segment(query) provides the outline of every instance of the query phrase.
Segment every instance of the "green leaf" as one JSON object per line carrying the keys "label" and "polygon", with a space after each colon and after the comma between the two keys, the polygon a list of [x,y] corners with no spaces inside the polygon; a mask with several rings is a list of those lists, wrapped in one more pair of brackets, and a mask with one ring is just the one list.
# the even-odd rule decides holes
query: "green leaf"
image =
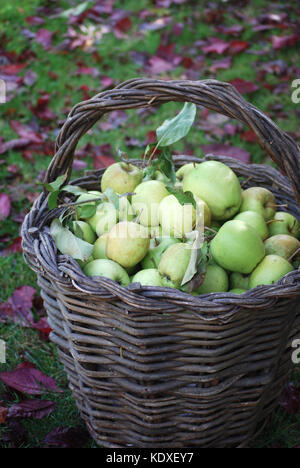
{"label": "green leaf", "polygon": [[50,210],[55,209],[58,205],[58,199],[60,192],[61,191],[58,190],[51,192],[48,199],[48,206]]}
{"label": "green leaf", "polygon": [[166,184],[167,189],[169,193],[175,196],[181,205],[190,204],[192,204],[195,209],[197,207],[195,199],[193,194],[189,191],[183,192],[181,188],[176,188],[171,184]]}
{"label": "green leaf", "polygon": [[183,107],[180,113],[174,118],[165,120],[161,126],[156,130],[158,141],[157,146],[168,146],[178,141],[182,138],[186,136],[190,129],[195,119],[196,113],[196,105],[192,103],[188,103],[186,102]]}
{"label": "green leaf", "polygon": [[108,188],[104,193],[104,194],[110,202],[114,205],[117,210],[119,210],[119,197],[114,191],[112,188]]}
{"label": "green leaf", "polygon": [[89,218],[95,214],[97,209],[95,204],[85,204],[79,207],[79,213],[81,218]]}
{"label": "green leaf", "polygon": [[87,190],[84,189],[78,186],[68,185],[62,188],[63,191],[67,191],[67,192],[75,195],[79,195],[87,193]]}
{"label": "green leaf", "polygon": [[197,230],[196,229],[193,233],[194,240],[191,246],[191,255],[189,264],[186,270],[185,274],[181,283],[181,287],[182,286],[192,280],[192,279],[198,271],[198,267],[201,254],[201,248],[203,245],[203,236],[201,232]]}
{"label": "green leaf", "polygon": [[63,227],[59,219],[57,218],[52,221],[50,228],[50,232],[53,238],[58,249],[62,254],[69,255],[73,258],[79,260],[86,261],[92,254],[93,249],[93,245],[88,243],[77,237],[67,228]]}
{"label": "green leaf", "polygon": [[42,185],[48,192],[51,192],[58,191],[64,183],[67,177],[67,173],[64,173],[66,174],[60,176],[54,181],[50,183],[47,183],[37,182],[38,185]]}

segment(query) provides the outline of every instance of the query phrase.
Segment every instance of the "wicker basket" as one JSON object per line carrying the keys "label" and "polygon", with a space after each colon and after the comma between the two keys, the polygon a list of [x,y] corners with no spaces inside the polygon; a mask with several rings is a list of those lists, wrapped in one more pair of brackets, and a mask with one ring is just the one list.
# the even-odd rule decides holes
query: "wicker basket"
{"label": "wicker basket", "polygon": [[[51,339],[57,345],[60,359],[64,366],[79,411],[95,441],[102,447],[164,447],[168,448],[195,447],[245,447],[259,432],[278,403],[278,398],[292,368],[291,355],[291,341],[300,333],[300,270],[287,275],[275,285],[258,287],[239,296],[228,293],[211,294],[195,297],[174,289],[130,286],[125,288],[106,278],[91,279],[85,276],[72,258],[58,253],[49,231],[49,223],[58,213],[58,209],[50,212],[47,206],[47,193],[42,193],[23,223],[22,234],[25,259],[35,272],[52,328]],[[52,181],[67,171],[71,174],[73,156],[78,140],[107,112],[119,109],[132,109],[162,104],[169,101],[188,101],[234,118],[248,125],[256,134],[259,142],[288,178],[271,167],[262,165],[247,165],[227,157],[206,156],[205,159],[216,159],[228,164],[244,181],[244,187],[259,185],[271,190],[279,202],[288,203],[288,210],[300,219],[300,154],[296,143],[261,112],[246,101],[231,85],[213,80],[197,81],[161,81],[149,79],[133,79],[77,105],[71,111],[57,139],[56,152],[47,172],[46,181]],[[97,189],[103,171],[99,170],[71,183],[89,189]],[[195,157],[174,157],[176,165],[202,161]]]}

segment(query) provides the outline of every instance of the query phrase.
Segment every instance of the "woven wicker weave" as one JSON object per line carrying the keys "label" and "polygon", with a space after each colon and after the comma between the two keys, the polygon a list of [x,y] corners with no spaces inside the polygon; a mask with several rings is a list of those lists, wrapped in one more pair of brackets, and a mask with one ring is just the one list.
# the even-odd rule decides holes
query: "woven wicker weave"
{"label": "woven wicker weave", "polygon": [[[279,396],[291,370],[291,342],[300,332],[300,270],[287,275],[275,285],[258,287],[240,296],[227,293],[212,294],[195,297],[173,289],[130,286],[126,288],[106,278],[93,279],[85,276],[72,258],[58,253],[49,231],[49,223],[59,212],[58,208],[50,212],[47,206],[47,194],[43,193],[34,204],[23,225],[22,234],[25,259],[36,274],[52,328],[51,339],[56,345],[80,413],[95,441],[103,447],[245,447],[262,428],[277,404]],[[208,156],[204,159],[217,159],[231,167],[244,182],[244,187],[259,185],[271,189],[280,203],[288,203],[288,211],[300,218],[300,165],[299,150],[295,142],[257,109],[245,101],[231,85],[211,80],[195,82],[187,81],[158,81],[150,79],[133,79],[75,106],[69,115],[57,139],[56,152],[47,172],[46,181],[52,181],[67,171],[70,179],[74,151],[78,141],[106,112],[119,109],[134,109],[172,101],[193,102],[243,122],[255,132],[259,142],[288,178],[269,166],[244,164],[232,158]],[[103,171],[99,170],[71,183],[89,189],[98,189]],[[202,161],[195,157],[178,156],[173,159],[178,167],[187,162]]]}

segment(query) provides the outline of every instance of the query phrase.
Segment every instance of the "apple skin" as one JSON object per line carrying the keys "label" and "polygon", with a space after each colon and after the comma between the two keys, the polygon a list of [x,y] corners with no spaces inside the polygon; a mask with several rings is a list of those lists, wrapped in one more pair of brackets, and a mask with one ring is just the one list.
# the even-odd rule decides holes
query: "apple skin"
{"label": "apple skin", "polygon": [[176,176],[179,181],[183,181],[184,177],[193,169],[197,167],[198,164],[194,163],[187,163],[180,167],[176,172]]}
{"label": "apple skin", "polygon": [[171,245],[163,254],[159,263],[158,270],[161,276],[163,286],[168,287],[175,288],[179,288],[184,277],[186,271],[189,264],[190,259],[192,250],[190,245],[186,243],[176,243],[178,244]]}
{"label": "apple skin", "polygon": [[226,220],[231,218],[238,212],[242,199],[241,197],[242,191],[239,181],[235,173],[226,165],[218,161],[207,161],[197,165],[194,169],[190,170],[185,176],[183,180],[183,191],[190,191],[195,195],[206,202],[211,212],[212,219],[219,220]]}
{"label": "apple skin", "polygon": [[106,252],[106,245],[107,241],[108,233],[105,233],[99,237],[94,243],[94,246],[92,254],[95,260],[96,259],[107,259]]}
{"label": "apple skin", "polygon": [[217,292],[224,292],[228,291],[229,283],[227,272],[222,268],[218,265],[212,264],[213,265],[208,265],[206,271],[204,281],[196,290],[192,291],[198,294],[205,294]]}
{"label": "apple skin", "polygon": [[153,241],[155,242],[150,241],[150,247],[146,255],[142,261],[141,265],[144,270],[149,269],[157,268],[160,262],[160,260],[164,252],[172,245],[180,242],[180,240],[175,238],[167,237],[161,237],[163,238],[158,238]]}
{"label": "apple skin", "polygon": [[292,257],[293,254],[300,248],[300,244],[299,240],[294,237],[290,235],[282,234],[278,234],[268,238],[264,243],[265,247],[266,255],[272,254],[281,256],[287,260]]}
{"label": "apple skin", "polygon": [[261,187],[250,187],[242,192],[242,203],[240,208],[240,212],[249,211],[255,211],[259,213],[263,216],[266,221],[270,220],[274,217],[276,210],[276,201],[274,196],[271,191],[265,188]]}
{"label": "apple skin", "polygon": [[123,196],[119,198],[119,202],[118,217],[120,221],[131,221],[134,219],[135,215],[133,208],[127,197]]}
{"label": "apple skin", "polygon": [[240,220],[245,222],[250,225],[256,230],[263,240],[267,239],[269,235],[269,231],[268,226],[264,218],[260,213],[253,211],[243,211],[234,217],[235,220]]}
{"label": "apple skin", "polygon": [[134,283],[139,283],[143,286],[148,286],[161,287],[163,286],[162,282],[161,277],[157,269],[154,268],[150,269],[142,270],[136,273],[132,278],[131,282]]}
{"label": "apple skin", "polygon": [[250,278],[249,275],[243,275],[242,273],[236,272],[232,272],[229,279],[230,287],[230,289],[239,289],[248,290],[249,288],[249,282]]}
{"label": "apple skin", "polygon": [[112,203],[108,202],[104,202],[97,206],[97,210],[95,214],[87,220],[93,230],[100,236],[105,233],[110,231],[113,226],[117,223],[118,219],[118,213],[115,207]]}
{"label": "apple skin", "polygon": [[95,242],[96,238],[96,236],[90,225],[86,222],[78,220],[77,221],[73,221],[73,231],[75,234],[76,230],[77,225],[78,226],[82,234],[82,236],[78,236],[87,242],[91,244],[93,244]]}
{"label": "apple skin", "polygon": [[211,242],[210,246],[212,255],[217,264],[227,270],[247,274],[251,273],[258,263],[262,260],[265,255],[265,250],[263,242],[256,230],[251,226],[243,221],[237,220],[230,220],[223,225]]}
{"label": "apple skin", "polygon": [[87,276],[100,276],[112,279],[123,286],[127,286],[130,282],[129,276],[125,270],[117,263],[111,260],[107,259],[98,259],[93,261],[92,261],[84,266],[83,271]]}
{"label": "apple skin", "polygon": [[250,287],[251,289],[261,285],[271,285],[276,283],[280,279],[287,274],[293,271],[293,267],[288,261],[281,257],[277,255],[267,255],[259,264],[253,271],[250,276]]}
{"label": "apple skin", "polygon": [[135,188],[134,193],[131,200],[133,209],[136,215],[140,214],[139,219],[139,223],[145,226],[155,226],[159,225],[159,205],[162,200],[169,195],[169,194],[164,183],[160,181],[156,180],[150,180],[141,183]]}
{"label": "apple skin", "polygon": [[292,236],[298,239],[300,235],[300,224],[298,220],[291,214],[286,212],[277,212],[274,217],[274,222],[270,223],[269,229],[270,231],[270,235],[273,236],[279,234],[284,234]]}
{"label": "apple skin", "polygon": [[143,171],[137,167],[129,163],[121,162],[117,162],[108,167],[105,171],[102,177],[101,182],[101,189],[104,193],[108,188],[112,188],[116,193],[121,194],[129,193],[133,192],[136,186],[142,181],[143,175]]}
{"label": "apple skin", "polygon": [[169,195],[162,200],[159,206],[159,220],[162,230],[163,235],[168,237],[183,238],[184,234],[193,231],[196,221],[196,211],[192,204],[188,204],[182,205],[180,203],[174,195]]}
{"label": "apple skin", "polygon": [[117,262],[125,268],[129,268],[138,264],[145,256],[149,248],[150,241],[147,228],[135,222],[124,221],[115,225],[111,230],[107,238],[106,250],[106,254],[108,258]]}
{"label": "apple skin", "polygon": [[247,290],[239,288],[234,288],[236,289],[232,289],[228,291],[229,293],[236,294],[244,294],[242,293],[247,292]]}

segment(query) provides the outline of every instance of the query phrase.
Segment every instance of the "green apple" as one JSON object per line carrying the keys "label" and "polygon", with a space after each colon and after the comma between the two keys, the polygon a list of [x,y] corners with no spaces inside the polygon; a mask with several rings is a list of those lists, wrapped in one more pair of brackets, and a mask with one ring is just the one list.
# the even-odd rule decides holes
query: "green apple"
{"label": "green apple", "polygon": [[176,176],[179,181],[183,181],[184,177],[192,170],[198,166],[198,164],[194,163],[187,163],[182,166],[176,171]]}
{"label": "green apple", "polygon": [[129,268],[138,264],[145,256],[148,250],[150,242],[148,231],[145,227],[135,222],[123,221],[115,225],[111,230],[107,238],[106,251],[107,257],[117,262],[125,268]]}
{"label": "green apple", "polygon": [[[86,193],[80,194],[76,201],[81,203],[82,202],[86,201],[88,203],[90,200],[98,198],[103,197],[103,194],[99,191],[89,191]],[[95,204],[98,202],[94,201],[96,202],[91,202],[91,204]]]}
{"label": "green apple", "polygon": [[82,239],[91,244],[95,243],[96,236],[90,225],[86,222],[78,220],[77,221],[73,221],[73,231],[76,236]]}
{"label": "green apple", "polygon": [[196,290],[192,291],[198,294],[205,294],[217,292],[224,292],[228,291],[229,283],[227,272],[224,269],[217,265],[211,264],[213,265],[208,265],[206,271],[204,281]]}
{"label": "green apple", "polygon": [[[206,202],[195,195],[194,196],[197,206],[198,212],[203,218],[204,226],[209,227],[210,227],[211,223],[211,213],[209,208]],[[198,221],[199,223],[199,218]]]}
{"label": "green apple", "polygon": [[253,211],[243,211],[234,217],[235,220],[240,220],[245,222],[250,225],[256,230],[263,240],[267,239],[269,235],[269,231],[268,226],[264,218],[260,213]]}
{"label": "green apple", "polygon": [[258,263],[262,260],[265,255],[265,251],[264,244],[260,236],[254,228],[243,221],[237,220],[231,220],[226,222],[212,240],[210,245],[211,249],[211,253],[215,261],[222,267],[227,270],[247,274],[251,273]]}
{"label": "green apple", "polygon": [[100,236],[105,233],[110,231],[113,226],[117,223],[118,219],[118,213],[115,207],[111,202],[105,202],[98,205],[96,212],[93,216],[88,219],[88,222],[93,230]]}
{"label": "green apple", "polygon": [[300,224],[298,220],[291,214],[286,212],[277,212],[274,217],[274,219],[269,225],[270,235],[273,236],[279,234],[284,234],[292,236],[298,239],[300,235]]}
{"label": "green apple", "polygon": [[157,226],[159,223],[159,205],[162,200],[169,195],[169,194],[164,183],[160,181],[156,180],[150,180],[141,183],[136,187],[132,196],[132,206],[134,211],[136,215],[139,215],[139,223],[145,226]]}
{"label": "green apple", "polygon": [[276,210],[276,203],[275,198],[271,191],[265,188],[261,187],[250,187],[242,192],[242,203],[240,208],[240,212],[249,211],[255,211],[259,213],[263,216],[266,221],[270,220],[274,217]]}
{"label": "green apple", "polygon": [[253,271],[250,276],[250,289],[254,288],[260,285],[271,285],[276,283],[277,281],[290,272],[293,271],[293,267],[287,260],[280,256],[276,255],[267,255],[259,264]]}
{"label": "green apple", "polygon": [[190,261],[191,255],[192,250],[190,245],[186,243],[176,243],[178,244],[171,245],[163,254],[159,263],[158,270],[162,278],[162,283],[164,287],[178,288],[180,287]]}
{"label": "green apple", "polygon": [[96,259],[107,259],[106,252],[106,245],[107,241],[108,233],[105,233],[99,237],[94,243],[93,253],[92,254],[95,260]]}
{"label": "green apple", "polygon": [[299,240],[294,237],[290,235],[282,234],[277,234],[267,239],[264,244],[265,246],[266,255],[272,254],[281,256],[287,260],[291,258],[296,251],[300,249],[300,244]]}
{"label": "green apple", "polygon": [[123,286],[127,286],[130,282],[129,276],[125,270],[117,263],[111,260],[107,259],[97,259],[85,265],[83,269],[84,273],[88,276],[100,276],[109,278],[115,281]]}
{"label": "green apple", "polygon": [[193,231],[196,221],[196,211],[192,204],[188,204],[182,205],[181,204],[174,195],[169,195],[162,200],[159,206],[159,221],[162,228],[162,232],[164,236],[180,238],[183,238],[184,234]]}
{"label": "green apple", "polygon": [[122,195],[119,199],[119,204],[118,217],[120,221],[131,221],[134,219],[135,215],[133,208],[127,197],[123,196]]}
{"label": "green apple", "polygon": [[199,164],[185,175],[183,182],[183,191],[190,191],[195,195],[206,202],[211,212],[212,218],[218,220],[226,220],[233,217],[238,211],[241,204],[241,196],[242,190],[240,186],[239,180],[234,172],[226,165],[218,161],[207,161]]}
{"label": "green apple", "polygon": [[248,290],[249,288],[249,275],[245,275],[241,273],[237,272],[232,272],[234,273],[231,273],[229,281],[230,281],[230,289],[239,289]]}
{"label": "green apple", "polygon": [[150,241],[150,246],[148,251],[141,263],[142,269],[150,269],[157,268],[160,262],[160,260],[164,252],[172,245],[180,242],[179,239],[168,237],[160,237],[162,238],[153,239],[154,243]]}
{"label": "green apple", "polygon": [[120,194],[129,193],[133,192],[136,186],[142,181],[143,175],[143,171],[139,168],[129,163],[121,162],[117,162],[108,167],[105,171],[102,177],[101,182],[101,189],[104,193],[108,188],[112,188],[116,193]]}
{"label": "green apple", "polygon": [[236,294],[243,294],[244,292],[248,292],[247,291],[246,289],[236,288],[234,289],[232,289],[228,291],[229,293]]}
{"label": "green apple", "polygon": [[161,277],[157,269],[153,268],[151,269],[141,270],[133,276],[131,282],[134,283],[140,283],[141,285],[148,286],[158,286],[162,287],[163,286]]}

